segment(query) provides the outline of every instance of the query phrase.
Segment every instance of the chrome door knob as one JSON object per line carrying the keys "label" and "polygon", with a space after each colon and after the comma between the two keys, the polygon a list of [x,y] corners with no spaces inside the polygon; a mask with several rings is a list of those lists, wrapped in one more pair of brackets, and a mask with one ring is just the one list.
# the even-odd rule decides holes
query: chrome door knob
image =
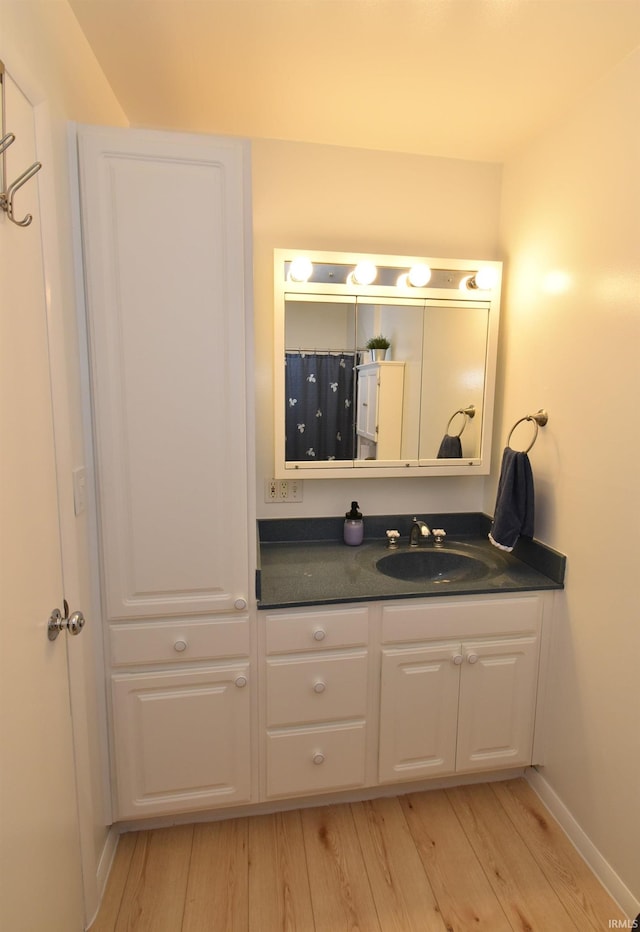
{"label": "chrome door knob", "polygon": [[49,641],[54,641],[58,636],[62,630],[67,630],[69,634],[74,636],[79,634],[85,626],[85,619],[82,611],[77,611],[69,615],[69,607],[67,601],[63,601],[64,615],[58,608],[54,609],[50,616],[47,627],[48,637]]}

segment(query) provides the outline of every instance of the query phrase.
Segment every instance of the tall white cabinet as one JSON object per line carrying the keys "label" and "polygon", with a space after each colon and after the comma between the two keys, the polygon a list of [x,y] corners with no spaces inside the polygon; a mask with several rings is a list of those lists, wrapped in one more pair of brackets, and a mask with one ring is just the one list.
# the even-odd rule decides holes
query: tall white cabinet
{"label": "tall white cabinet", "polygon": [[250,799],[250,692],[252,684],[247,422],[246,327],[251,265],[248,149],[244,141],[214,137],[82,126],[78,131],[84,261],[98,509],[101,593],[107,623],[112,681],[112,744],[117,818],[174,811]]}

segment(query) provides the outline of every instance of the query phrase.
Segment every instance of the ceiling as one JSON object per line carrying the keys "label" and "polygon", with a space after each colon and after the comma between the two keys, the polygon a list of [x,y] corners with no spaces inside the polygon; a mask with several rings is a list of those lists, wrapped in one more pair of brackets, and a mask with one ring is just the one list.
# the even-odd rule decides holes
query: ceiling
{"label": "ceiling", "polygon": [[588,88],[640,43],[640,0],[69,0],[72,8],[131,125],[291,140],[496,162],[504,161],[548,125],[557,121]]}

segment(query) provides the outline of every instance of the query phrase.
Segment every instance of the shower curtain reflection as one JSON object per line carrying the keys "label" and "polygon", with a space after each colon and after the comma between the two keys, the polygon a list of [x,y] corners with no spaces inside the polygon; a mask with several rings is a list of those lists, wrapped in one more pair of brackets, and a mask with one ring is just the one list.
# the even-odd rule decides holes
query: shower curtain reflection
{"label": "shower curtain reflection", "polygon": [[285,381],[286,461],[352,460],[354,455],[354,368],[356,361],[354,353],[289,351],[285,355]]}

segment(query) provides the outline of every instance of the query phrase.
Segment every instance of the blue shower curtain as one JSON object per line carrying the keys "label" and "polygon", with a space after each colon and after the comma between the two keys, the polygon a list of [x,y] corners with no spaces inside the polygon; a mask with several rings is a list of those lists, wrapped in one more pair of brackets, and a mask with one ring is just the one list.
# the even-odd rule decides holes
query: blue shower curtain
{"label": "blue shower curtain", "polygon": [[355,355],[350,353],[323,353],[298,351],[285,353],[285,397],[286,461],[301,461],[352,460],[354,453],[354,377]]}

